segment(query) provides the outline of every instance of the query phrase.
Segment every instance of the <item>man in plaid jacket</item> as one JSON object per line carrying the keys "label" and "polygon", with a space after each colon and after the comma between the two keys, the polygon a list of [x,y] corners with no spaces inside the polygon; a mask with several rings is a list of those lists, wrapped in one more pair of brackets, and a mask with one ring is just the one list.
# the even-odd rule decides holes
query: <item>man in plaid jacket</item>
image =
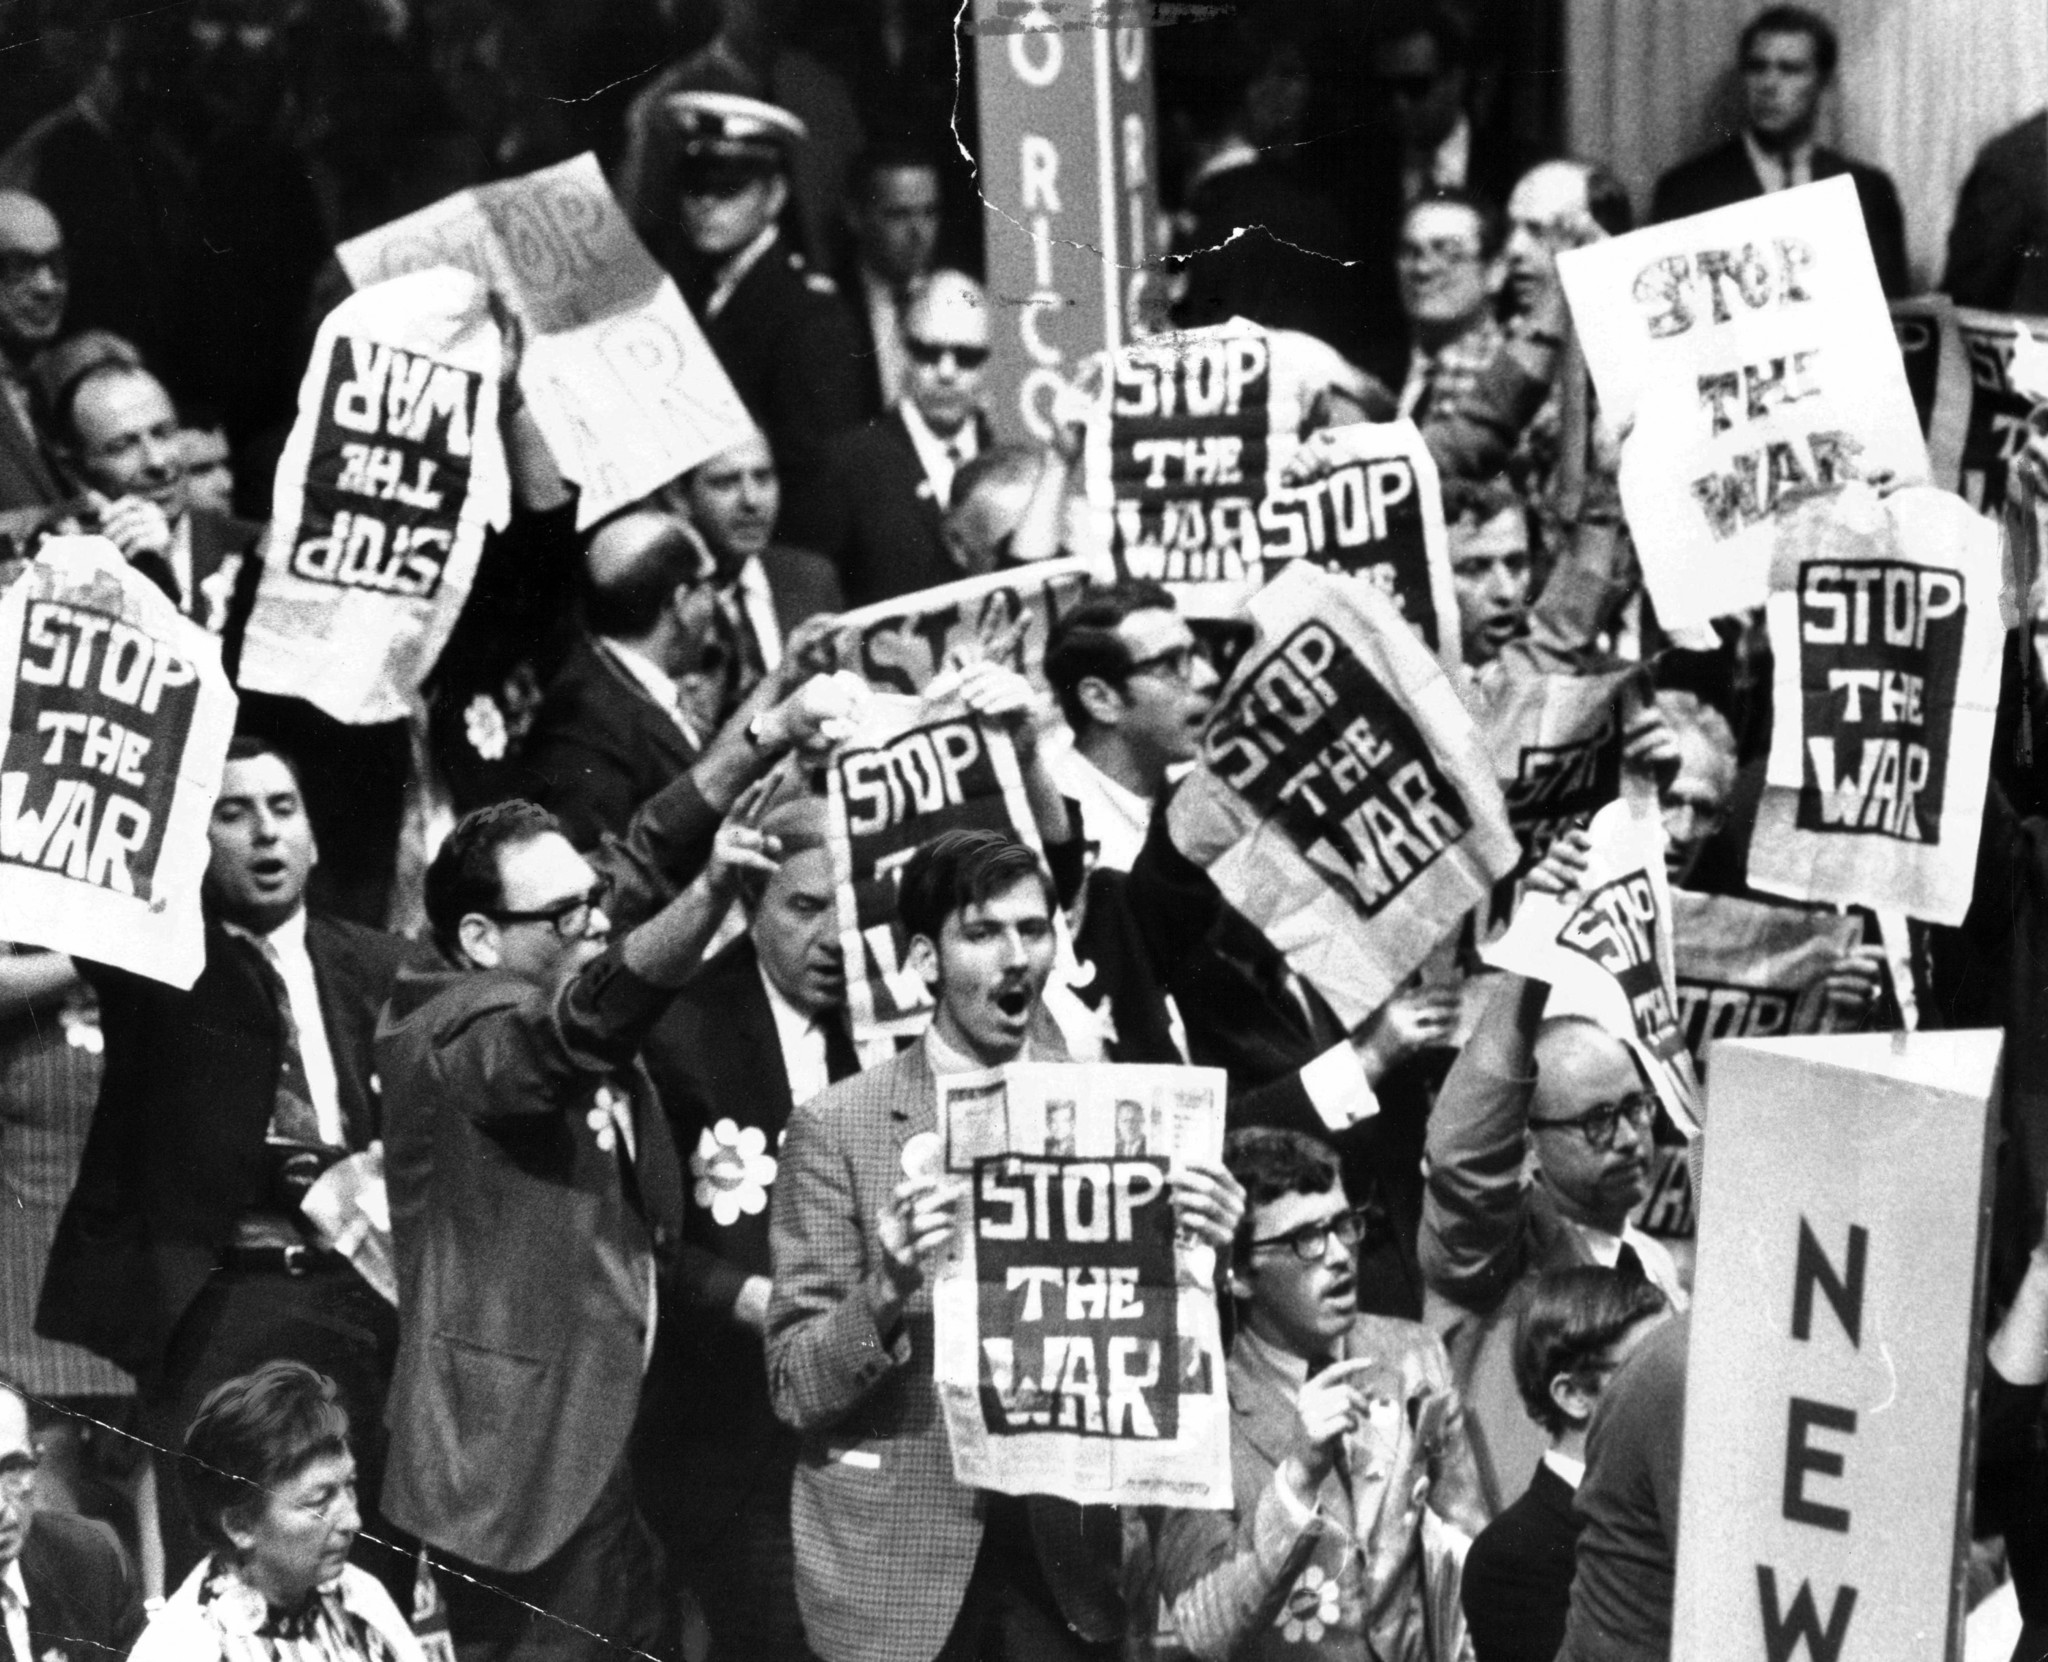
{"label": "man in plaid jacket", "polygon": [[[909,1140],[936,1129],[937,1076],[1022,1061],[1067,1059],[1039,1000],[1053,963],[1052,881],[1030,849],[994,832],[947,832],[905,864],[898,907],[911,939],[909,963],[934,989],[937,1011],[929,1033],[887,1063],[835,1086],[793,1112],[784,1139],[771,1219],[773,1282],[766,1341],[770,1388],[777,1414],[804,1435],[791,1501],[798,1599],[809,1643],[825,1662],[969,1662],[988,1651],[1031,1662],[1078,1662],[1117,1656],[1125,1622],[1118,1587],[1120,1524],[1114,1510],[974,1491],[957,1483],[933,1375],[933,1319],[924,1263],[950,1236],[961,1189],[903,1157]],[[1194,1164],[1174,1181],[1178,1219],[1222,1249],[1242,1212],[1242,1192],[1220,1164]]]}

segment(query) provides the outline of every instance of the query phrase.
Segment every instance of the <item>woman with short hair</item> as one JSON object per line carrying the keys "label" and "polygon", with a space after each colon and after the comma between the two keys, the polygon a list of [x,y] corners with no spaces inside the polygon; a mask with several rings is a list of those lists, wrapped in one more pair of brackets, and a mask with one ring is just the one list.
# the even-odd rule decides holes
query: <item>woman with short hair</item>
{"label": "woman with short hair", "polygon": [[207,1396],[185,1437],[182,1478],[193,1516],[214,1547],[152,1621],[131,1655],[133,1662],[424,1662],[422,1650],[390,1596],[372,1576],[347,1561],[359,1528],[347,1419],[333,1382],[304,1364],[279,1360],[221,1385]]}

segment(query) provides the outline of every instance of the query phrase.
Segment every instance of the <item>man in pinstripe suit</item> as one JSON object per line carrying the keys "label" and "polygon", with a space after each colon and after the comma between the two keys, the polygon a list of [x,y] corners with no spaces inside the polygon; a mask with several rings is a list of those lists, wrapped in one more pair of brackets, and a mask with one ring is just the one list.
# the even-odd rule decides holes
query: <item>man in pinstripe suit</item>
{"label": "man in pinstripe suit", "polygon": [[[803,1434],[792,1503],[797,1592],[808,1641],[825,1662],[964,1662],[992,1653],[1021,1662],[1067,1662],[1116,1656],[1125,1624],[1117,1588],[1119,1525],[1115,1511],[969,1490],[956,1482],[932,1371],[933,1321],[923,1262],[949,1237],[961,1190],[932,1173],[905,1174],[905,1143],[936,1128],[936,1076],[1028,1059],[1066,1059],[1039,1000],[1053,961],[1052,882],[1030,849],[992,832],[950,832],[919,850],[904,867],[898,907],[911,939],[909,963],[934,989],[938,1013],[926,1037],[883,1065],[829,1089],[790,1117],[770,1223],[774,1283],[766,1339],[770,1386],[777,1414]],[[1175,1180],[1180,1221],[1224,1248],[1242,1212],[1242,1192],[1219,1164],[1197,1165]]]}

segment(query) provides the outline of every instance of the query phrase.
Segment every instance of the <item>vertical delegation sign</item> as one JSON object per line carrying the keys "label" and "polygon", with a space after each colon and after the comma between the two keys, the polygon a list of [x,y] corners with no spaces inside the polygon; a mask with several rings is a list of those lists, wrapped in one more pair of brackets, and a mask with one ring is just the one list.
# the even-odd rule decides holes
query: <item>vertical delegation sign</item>
{"label": "vertical delegation sign", "polygon": [[1157,250],[1152,44],[1145,10],[1131,0],[974,0],[972,25],[979,83],[979,189],[983,198],[992,353],[988,376],[988,414],[1002,437],[1050,441],[1052,400],[1085,359],[1129,341]]}
{"label": "vertical delegation sign", "polygon": [[1995,1030],[1912,1034],[1900,1051],[1892,1034],[1724,1041],[1714,1047],[1686,1400],[1672,1662],[1889,1662],[1896,1657],[1959,1660],[1988,1214],[1992,1095],[2003,1036]]}

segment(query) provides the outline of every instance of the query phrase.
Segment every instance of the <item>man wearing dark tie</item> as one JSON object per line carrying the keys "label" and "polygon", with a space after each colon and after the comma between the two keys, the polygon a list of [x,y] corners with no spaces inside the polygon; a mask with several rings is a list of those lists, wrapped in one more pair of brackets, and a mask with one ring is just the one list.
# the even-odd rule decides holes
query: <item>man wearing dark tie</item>
{"label": "man wearing dark tie", "polygon": [[[137,1376],[144,1432],[160,1449],[175,1449],[200,1402],[214,1386],[277,1357],[302,1361],[337,1381],[349,1410],[360,1465],[373,1479],[381,1464],[381,1407],[398,1336],[394,1312],[343,1256],[329,1250],[300,1207],[309,1186],[329,1167],[382,1135],[371,1049],[376,1015],[414,949],[400,939],[307,913],[303,892],[318,854],[292,765],[263,741],[241,734],[233,740],[209,826],[205,967],[189,991],[104,966],[82,965],[100,995],[106,1057],[101,1092],[76,1187],[59,1224],[39,1306],[37,1330],[90,1349]],[[159,1459],[167,1582],[176,1585],[208,1548],[181,1502],[173,1455]]]}
{"label": "man wearing dark tie", "polygon": [[644,1507],[702,1604],[718,1657],[803,1661],[807,1656],[793,1588],[788,1496],[801,1441],[775,1418],[760,1340],[771,1286],[768,1214],[784,1127],[793,1108],[860,1069],[845,1017],[845,981],[822,797],[802,796],[774,808],[760,826],[780,847],[780,864],[773,876],[744,883],[749,927],[689,983],[650,1035],[644,1054],[687,1168],[683,1238],[716,1257],[712,1311],[690,1310],[663,1324],[648,1382],[634,1462]]}
{"label": "man wearing dark tie", "polygon": [[30,364],[55,338],[61,326],[69,290],[63,235],[57,222],[40,201],[19,191],[0,190],[0,395],[0,510],[52,505],[64,499],[63,489],[46,453],[45,439],[33,410],[27,374]]}
{"label": "man wearing dark tie", "polygon": [[144,1625],[140,1591],[125,1553],[107,1524],[68,1514],[36,1510],[36,1475],[40,1460],[33,1440],[28,1400],[12,1382],[0,1375],[0,1662],[85,1662],[124,1655]]}
{"label": "man wearing dark tie", "polygon": [[840,571],[848,602],[857,607],[967,576],[948,551],[941,530],[958,470],[990,444],[979,404],[989,339],[986,301],[979,284],[958,271],[940,270],[913,290],[903,320],[908,390],[893,410],[829,441],[823,473],[814,491],[791,496],[784,533],[787,540],[826,555]]}

